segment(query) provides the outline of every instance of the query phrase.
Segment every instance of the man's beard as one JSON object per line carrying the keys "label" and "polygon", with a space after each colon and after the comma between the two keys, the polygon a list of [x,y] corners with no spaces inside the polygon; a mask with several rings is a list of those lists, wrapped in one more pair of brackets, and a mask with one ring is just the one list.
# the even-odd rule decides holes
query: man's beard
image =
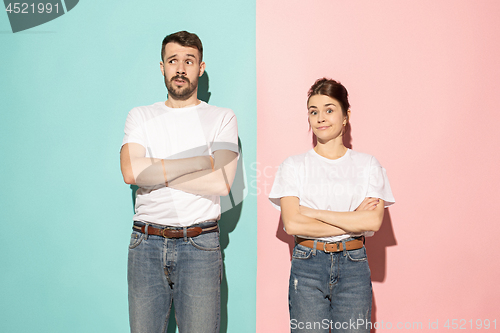
{"label": "man's beard", "polygon": [[[165,84],[167,88],[169,98],[172,98],[176,100],[186,100],[190,98],[196,90],[198,83],[197,77],[193,83],[186,77],[181,75],[177,75],[168,80],[165,76]],[[187,84],[185,87],[181,88],[177,87],[173,81],[177,79],[183,79]]]}

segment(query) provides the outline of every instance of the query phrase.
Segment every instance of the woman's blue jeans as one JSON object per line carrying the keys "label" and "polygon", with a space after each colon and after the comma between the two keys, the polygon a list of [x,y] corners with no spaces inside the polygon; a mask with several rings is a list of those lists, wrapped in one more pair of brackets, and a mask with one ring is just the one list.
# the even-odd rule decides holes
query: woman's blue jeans
{"label": "woman's blue jeans", "polygon": [[[220,313],[220,285],[222,277],[222,263],[218,232],[207,233],[191,238],[164,238],[160,236],[148,235],[133,231],[129,248],[128,266],[129,310],[131,333],[163,333],[167,330],[171,305],[173,301],[175,308],[175,318],[180,333],[219,333]],[[203,223],[196,226],[203,227]]]}
{"label": "woman's blue jeans", "polygon": [[332,253],[327,253],[319,249],[314,249],[296,244],[293,252],[289,285],[290,330],[294,333],[309,333],[348,332],[370,332],[372,294],[372,288],[368,263],[365,248],[354,250]]}

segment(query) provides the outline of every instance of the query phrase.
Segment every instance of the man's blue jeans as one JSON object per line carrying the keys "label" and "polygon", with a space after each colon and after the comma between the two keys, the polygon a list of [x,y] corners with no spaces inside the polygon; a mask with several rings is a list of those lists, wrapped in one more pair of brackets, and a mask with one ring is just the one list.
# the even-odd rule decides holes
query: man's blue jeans
{"label": "man's blue jeans", "polygon": [[294,333],[305,332],[310,333],[346,332],[370,332],[372,288],[368,263],[365,248],[354,250],[332,253],[327,253],[319,249],[314,249],[296,244],[293,252],[289,288],[290,330]]}
{"label": "man's blue jeans", "polygon": [[[129,247],[128,268],[129,303],[129,313],[131,333],[163,333],[167,330],[171,305],[173,300],[175,307],[175,318],[180,333],[219,333],[220,313],[220,286],[222,275],[222,263],[218,232],[207,233],[191,238],[164,238],[160,236],[148,235],[133,231]],[[203,227],[204,223],[196,225]]]}

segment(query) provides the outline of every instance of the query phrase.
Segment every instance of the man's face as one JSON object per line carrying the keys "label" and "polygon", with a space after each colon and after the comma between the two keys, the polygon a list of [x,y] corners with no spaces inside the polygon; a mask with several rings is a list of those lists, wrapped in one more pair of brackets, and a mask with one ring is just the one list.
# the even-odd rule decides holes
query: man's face
{"label": "man's face", "polygon": [[187,100],[197,92],[198,78],[203,74],[205,67],[205,63],[200,61],[200,56],[199,51],[195,48],[182,46],[176,43],[167,43],[165,46],[164,61],[160,62],[162,74],[163,74],[169,97],[176,100]]}

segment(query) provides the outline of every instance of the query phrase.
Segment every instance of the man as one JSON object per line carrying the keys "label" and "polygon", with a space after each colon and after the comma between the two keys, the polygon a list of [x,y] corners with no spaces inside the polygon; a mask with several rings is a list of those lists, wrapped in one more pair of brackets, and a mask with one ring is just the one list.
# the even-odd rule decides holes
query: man
{"label": "man", "polygon": [[220,217],[220,196],[228,195],[236,170],[238,151],[237,125],[235,115],[231,110],[212,106],[197,99],[198,81],[205,69],[202,44],[197,35],[182,31],[167,36],[163,39],[160,67],[168,92],[167,101],[132,109],[127,117],[124,138],[120,156],[122,173],[126,184],[138,184],[132,237],[129,248],[128,271],[130,324],[132,332],[160,333],[166,331],[172,301],[175,306],[175,317],[180,333],[219,332],[220,313],[220,288],[222,265],[217,221]]}

